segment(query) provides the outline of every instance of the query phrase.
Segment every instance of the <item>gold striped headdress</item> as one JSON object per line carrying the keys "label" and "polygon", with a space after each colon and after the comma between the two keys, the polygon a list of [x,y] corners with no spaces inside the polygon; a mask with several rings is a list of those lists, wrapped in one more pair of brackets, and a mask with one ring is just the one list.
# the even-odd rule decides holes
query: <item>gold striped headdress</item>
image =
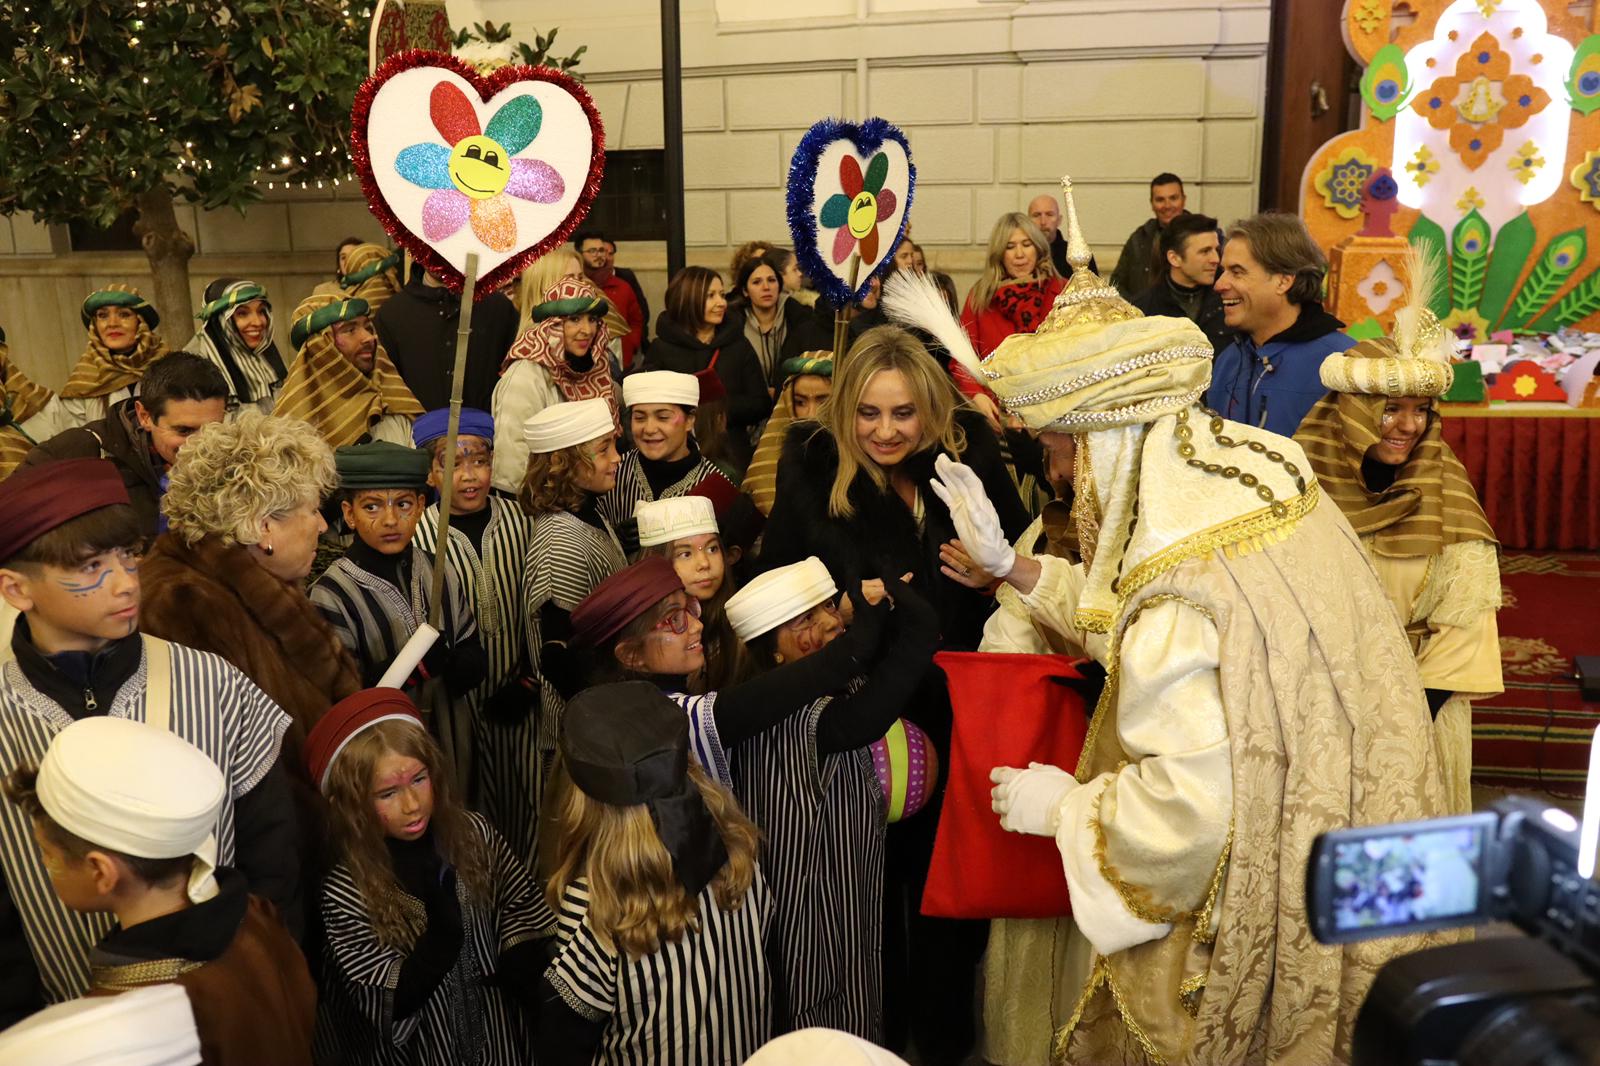
{"label": "gold striped headdress", "polygon": [[1330,355],[1321,366],[1321,382],[1333,391],[1314,406],[1295,434],[1322,486],[1375,553],[1390,557],[1429,556],[1458,541],[1497,540],[1462,464],[1444,440],[1440,418],[1435,408],[1420,440],[1386,489],[1370,491],[1362,464],[1383,435],[1382,417],[1387,402],[1394,398],[1438,398],[1452,382],[1450,336],[1427,307],[1440,278],[1437,264],[1414,249],[1408,257],[1408,304],[1396,314],[1395,337],[1362,341],[1345,353]]}
{"label": "gold striped headdress", "polygon": [[323,292],[306,298],[295,310],[293,335],[300,348],[275,405],[275,414],[309,422],[334,448],[357,443],[381,417],[391,414],[414,418],[424,413],[381,344],[376,347],[372,372],[365,375],[339,352],[330,331],[335,323],[367,312],[364,303]]}

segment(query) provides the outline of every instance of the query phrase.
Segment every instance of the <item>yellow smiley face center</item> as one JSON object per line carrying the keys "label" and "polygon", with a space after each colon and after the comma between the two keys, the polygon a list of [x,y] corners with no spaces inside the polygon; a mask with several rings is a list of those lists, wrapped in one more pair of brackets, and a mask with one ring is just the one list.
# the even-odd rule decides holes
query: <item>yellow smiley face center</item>
{"label": "yellow smiley face center", "polygon": [[510,161],[504,148],[496,141],[486,136],[476,135],[464,138],[455,145],[449,158],[449,175],[455,186],[464,194],[475,199],[486,199],[502,192],[508,183],[510,176]]}
{"label": "yellow smiley face center", "polygon": [[853,200],[849,209],[847,225],[852,236],[858,239],[865,237],[877,223],[877,199],[871,192],[861,191]]}

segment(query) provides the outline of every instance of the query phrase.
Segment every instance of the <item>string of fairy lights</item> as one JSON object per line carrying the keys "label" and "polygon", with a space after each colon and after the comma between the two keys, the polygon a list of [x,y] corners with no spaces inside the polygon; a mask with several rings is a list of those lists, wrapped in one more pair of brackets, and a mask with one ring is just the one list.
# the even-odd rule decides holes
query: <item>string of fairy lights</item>
{"label": "string of fairy lights", "polygon": [[[317,149],[309,156],[295,152],[284,154],[256,169],[251,184],[272,191],[277,189],[324,190],[355,182],[354,164],[347,148]],[[194,141],[184,140],[182,153],[175,162],[177,172],[192,179],[203,173],[216,170],[212,160],[196,154]],[[341,156],[346,168],[339,176],[295,179],[293,172],[325,156],[332,157]],[[127,42],[132,49],[140,45],[139,33],[146,27],[143,19],[136,17],[129,23],[132,31]],[[91,131],[86,127],[72,132],[70,141],[79,142]],[[61,66],[69,71],[73,68],[71,56],[58,56]],[[147,11],[152,0],[138,0],[133,6],[139,11]],[[343,7],[340,13],[347,19],[352,18],[349,7]],[[68,74],[68,82],[75,85],[80,83],[76,75]],[[36,37],[42,28],[36,22],[30,29]],[[129,176],[136,179],[139,174],[138,168],[130,168]],[[31,13],[30,6],[22,6],[21,11],[25,17]],[[150,85],[150,77],[141,75],[141,84]],[[286,106],[289,111],[296,111],[296,103],[291,101]],[[159,122],[160,116],[152,114],[149,121]],[[71,123],[62,122],[63,129],[71,129]],[[281,132],[282,127],[274,126],[273,133]],[[166,130],[158,128],[157,135],[164,135]],[[370,5],[366,5],[366,14],[370,16]]]}

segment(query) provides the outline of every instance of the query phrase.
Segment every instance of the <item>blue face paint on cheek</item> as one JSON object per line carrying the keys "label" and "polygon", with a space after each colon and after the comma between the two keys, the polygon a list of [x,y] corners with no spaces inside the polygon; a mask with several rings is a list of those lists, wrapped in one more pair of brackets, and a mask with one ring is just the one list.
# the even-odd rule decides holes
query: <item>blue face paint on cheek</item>
{"label": "blue face paint on cheek", "polygon": [[87,596],[99,590],[109,578],[111,572],[109,568],[101,571],[97,579],[91,583],[85,583],[56,579],[58,584],[74,596],[82,597]]}

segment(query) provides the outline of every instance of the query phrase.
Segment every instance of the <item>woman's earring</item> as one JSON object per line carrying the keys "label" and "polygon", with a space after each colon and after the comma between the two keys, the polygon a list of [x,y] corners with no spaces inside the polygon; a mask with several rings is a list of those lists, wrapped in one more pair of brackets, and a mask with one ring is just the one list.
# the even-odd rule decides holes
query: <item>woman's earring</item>
{"label": "woman's earring", "polygon": [[268,544],[264,544],[260,546],[263,554],[269,557],[273,556],[274,550],[272,546]]}

